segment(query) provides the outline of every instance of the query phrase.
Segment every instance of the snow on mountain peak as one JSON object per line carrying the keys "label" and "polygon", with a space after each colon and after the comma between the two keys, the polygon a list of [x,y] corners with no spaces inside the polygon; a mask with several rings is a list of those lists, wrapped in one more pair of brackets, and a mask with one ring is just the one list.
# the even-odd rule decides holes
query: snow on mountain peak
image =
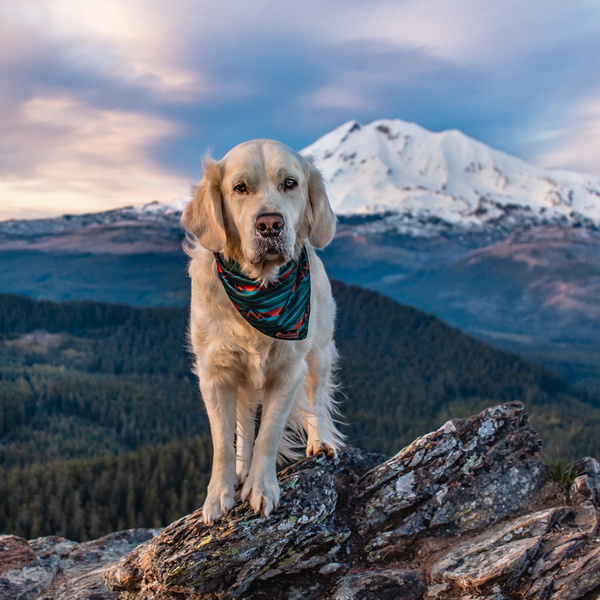
{"label": "snow on mountain peak", "polygon": [[301,154],[312,157],[327,181],[330,200],[337,214],[366,214],[390,211],[422,219],[432,217],[468,227],[499,221],[517,213],[539,222],[559,222],[590,221],[600,225],[600,179],[587,175],[565,171],[554,171],[534,166],[470,138],[458,130],[433,133],[415,124],[397,120],[377,120],[365,126],[351,120],[330,132],[303,150]]}

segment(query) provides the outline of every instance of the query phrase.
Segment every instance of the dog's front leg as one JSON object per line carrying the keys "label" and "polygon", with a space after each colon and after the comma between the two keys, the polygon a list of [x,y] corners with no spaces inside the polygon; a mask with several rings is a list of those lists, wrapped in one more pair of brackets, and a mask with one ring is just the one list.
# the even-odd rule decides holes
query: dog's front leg
{"label": "dog's front leg", "polygon": [[238,391],[237,407],[236,454],[237,455],[236,468],[238,482],[244,483],[248,475],[252,459],[256,425],[254,408],[255,404],[250,401],[247,392]]}
{"label": "dog's front leg", "polygon": [[209,419],[213,444],[213,461],[211,477],[203,510],[203,519],[206,524],[211,525],[235,505],[236,467],[236,460],[234,444],[234,435],[236,423],[236,387],[229,384],[211,382],[201,385],[202,396],[205,403]]}
{"label": "dog's front leg", "polygon": [[279,485],[277,481],[276,464],[278,449],[289,414],[299,388],[304,379],[307,369],[306,364],[303,360],[295,369],[293,373],[288,373],[269,386],[264,402],[260,428],[254,446],[254,452],[249,473],[242,490],[241,496],[243,501],[248,500],[254,511],[268,517],[277,506],[279,501],[280,495]]}

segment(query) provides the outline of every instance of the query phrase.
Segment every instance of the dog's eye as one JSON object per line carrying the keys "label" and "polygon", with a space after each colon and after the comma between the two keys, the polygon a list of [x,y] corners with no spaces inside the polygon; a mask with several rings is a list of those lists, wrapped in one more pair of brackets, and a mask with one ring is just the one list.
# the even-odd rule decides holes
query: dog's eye
{"label": "dog's eye", "polygon": [[285,180],[284,185],[285,189],[289,190],[294,189],[297,185],[297,181],[291,178],[289,178]]}
{"label": "dog's eye", "polygon": [[236,191],[240,193],[247,193],[248,191],[246,184],[242,182],[235,185],[233,189]]}

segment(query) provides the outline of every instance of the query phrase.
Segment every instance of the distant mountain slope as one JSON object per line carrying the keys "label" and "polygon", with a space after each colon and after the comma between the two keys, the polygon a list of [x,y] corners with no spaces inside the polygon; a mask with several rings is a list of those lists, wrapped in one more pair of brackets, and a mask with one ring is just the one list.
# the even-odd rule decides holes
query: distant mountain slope
{"label": "distant mountain slope", "polygon": [[189,303],[190,282],[187,273],[187,259],[178,243],[179,253],[147,253],[121,255],[89,253],[46,252],[22,250],[0,252],[0,293],[19,294],[34,298],[61,301],[91,299],[99,302],[120,303],[137,306],[161,306],[182,307]]}
{"label": "distant mountain slope", "polygon": [[491,148],[455,130],[433,133],[415,124],[397,120],[379,120],[364,126],[353,120],[330,132],[302,151],[303,155],[312,156],[328,183],[328,189],[335,211],[340,214],[375,213],[391,210],[417,217],[433,217],[467,228],[518,220],[553,223],[584,221],[600,224],[600,178],[572,172],[543,169]]}
{"label": "distant mountain slope", "polygon": [[[184,347],[187,309],[142,309],[89,302],[59,304],[5,295],[0,296],[0,425],[0,464],[23,464],[38,460],[92,456],[97,452],[122,452],[149,443],[164,443],[178,437],[208,433],[207,423]],[[515,399],[523,400],[532,414],[532,419],[551,449],[575,454],[600,454],[600,401],[569,389],[560,378],[516,356],[487,346],[434,317],[367,290],[334,282],[334,292],[338,305],[337,342],[342,356],[339,375],[342,386],[342,409],[350,442],[366,449],[391,454],[415,437],[435,428],[452,416],[464,416],[483,406]],[[27,335],[39,329],[50,334]]]}
{"label": "distant mountain slope", "polygon": [[152,202],[143,206],[122,208],[103,212],[78,215],[65,215],[55,218],[0,221],[0,250],[4,251],[35,250],[33,251],[84,254],[130,255],[150,253],[162,254],[180,251],[183,234],[179,221],[185,202],[173,206]]}
{"label": "distant mountain slope", "polygon": [[342,358],[341,382],[348,399],[343,405],[354,444],[370,450],[391,453],[417,435],[436,428],[448,419],[480,409],[491,403],[522,399],[530,413],[532,422],[546,443],[546,451],[571,453],[576,456],[587,453],[597,454],[600,446],[600,399],[571,389],[556,375],[513,354],[492,347],[469,336],[438,319],[419,310],[401,305],[391,299],[369,290],[334,282],[334,293],[338,306],[337,340]]}
{"label": "distant mountain slope", "polygon": [[325,251],[324,260],[330,276],[377,290],[405,304],[416,306],[492,344],[506,348],[557,371],[570,381],[600,392],[600,232],[585,228],[550,226],[540,226],[514,231],[505,239],[483,247],[478,246],[477,234],[447,235],[431,238],[415,238],[388,232],[341,236]]}
{"label": "distant mountain slope", "polygon": [[[336,237],[322,255],[330,276],[384,293],[399,301],[423,309],[495,345],[507,348],[560,372],[568,380],[600,393],[600,179],[587,175],[539,168],[475,141],[457,131],[434,133],[400,120],[379,120],[365,126],[352,121],[330,132],[301,152],[312,155],[327,178],[330,197],[340,219]],[[56,300],[89,299],[146,306],[186,306],[190,291],[181,246],[183,232],[178,222],[185,200],[170,204],[155,203],[86,215],[65,215],[59,218],[0,222],[0,291]]]}

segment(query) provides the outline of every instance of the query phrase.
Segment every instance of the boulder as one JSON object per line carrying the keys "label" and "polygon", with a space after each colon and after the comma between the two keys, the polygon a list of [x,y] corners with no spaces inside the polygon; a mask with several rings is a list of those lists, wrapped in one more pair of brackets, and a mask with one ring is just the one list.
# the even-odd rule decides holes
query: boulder
{"label": "boulder", "polygon": [[133,550],[136,546],[158,534],[160,530],[137,529],[114,533],[94,541],[82,543],[73,542],[57,536],[49,536],[29,541],[13,536],[0,536],[0,600],[116,600],[120,594],[109,590],[104,583],[104,573],[106,566]]}
{"label": "boulder", "polygon": [[35,560],[35,556],[30,546],[26,540],[13,535],[0,535],[0,574],[16,569],[20,569]]}

